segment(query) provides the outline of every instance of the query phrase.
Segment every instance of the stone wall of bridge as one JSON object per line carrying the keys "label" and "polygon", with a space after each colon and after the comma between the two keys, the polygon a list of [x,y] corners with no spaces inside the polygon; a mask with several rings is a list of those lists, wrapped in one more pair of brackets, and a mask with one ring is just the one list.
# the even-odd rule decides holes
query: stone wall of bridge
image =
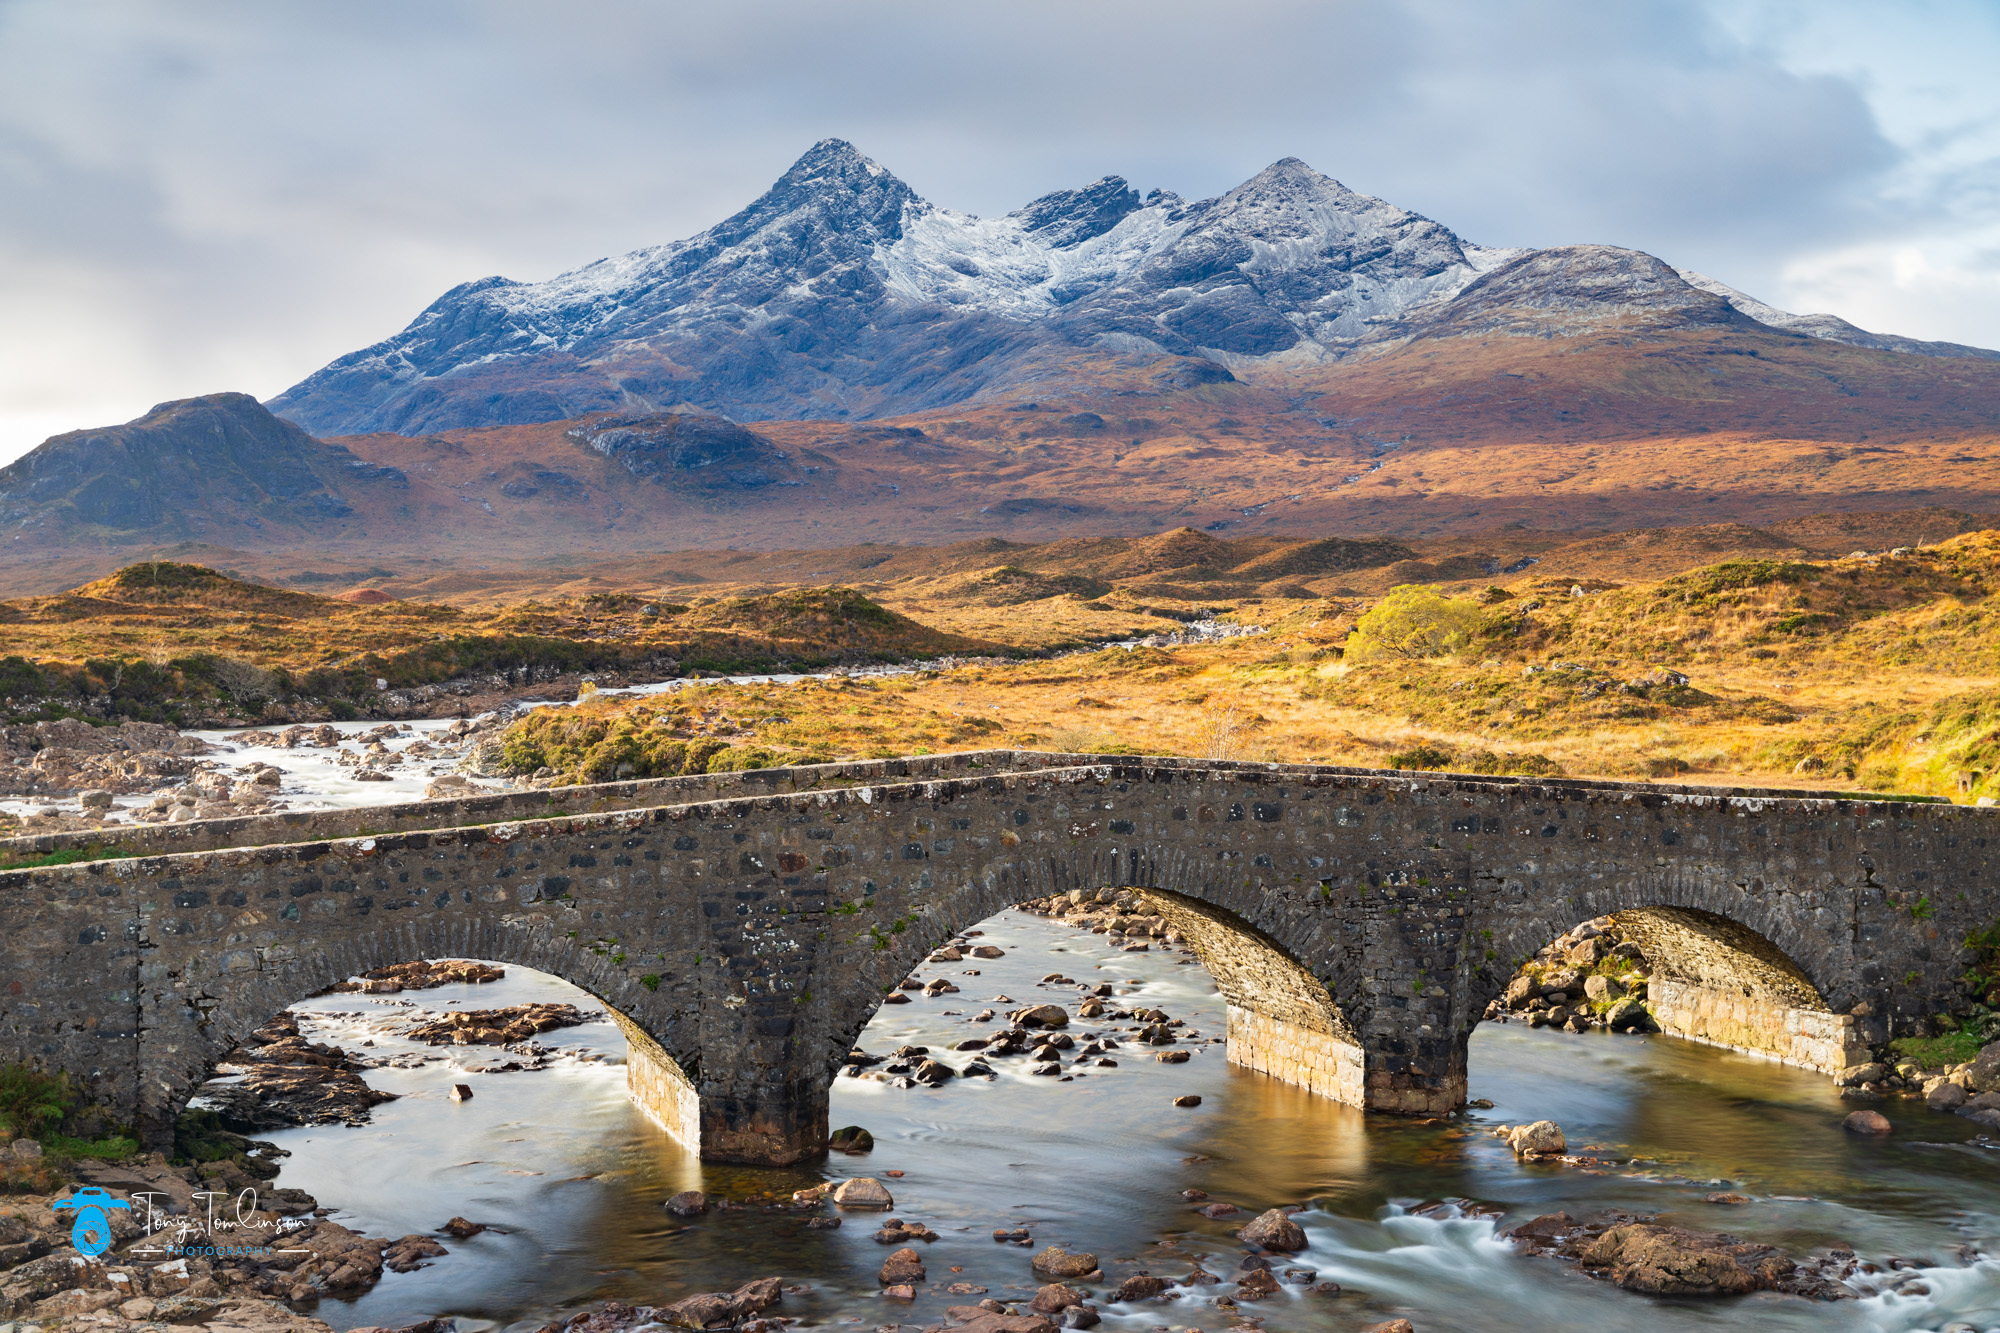
{"label": "stone wall of bridge", "polygon": [[762,794],[508,822],[156,856],[0,873],[6,975],[0,979],[0,1057],[71,1070],[98,1099],[157,1139],[219,1056],[277,1010],[362,969],[417,957],[474,956],[541,968],[589,990],[650,1042],[632,1077],[657,1117],[717,1158],[784,1163],[821,1150],[830,1079],[886,993],[944,939],[1017,902],[1080,888],[1134,885],[1201,915],[1212,956],[1277,957],[1286,967],[1240,971],[1231,1043],[1247,1062],[1383,1111],[1437,1111],[1463,1101],[1468,1033],[1519,961],[1576,921],[1611,913],[1670,908],[1735,923],[1781,958],[1829,1016],[1866,1002],[1891,1027],[1937,1011],[1957,978],[1956,939],[1997,914],[1987,841],[2000,815],[1956,807],[1662,791],[1645,787],[1121,758],[1088,764],[790,790],[781,776]]}

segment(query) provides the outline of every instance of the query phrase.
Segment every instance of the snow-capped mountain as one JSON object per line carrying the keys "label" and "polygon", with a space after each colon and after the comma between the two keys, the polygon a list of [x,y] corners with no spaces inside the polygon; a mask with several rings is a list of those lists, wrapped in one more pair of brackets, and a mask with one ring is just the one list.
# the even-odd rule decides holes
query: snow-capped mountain
{"label": "snow-capped mountain", "polygon": [[2000,353],[1870,334],[1831,316],[1793,316],[1639,252],[1592,245],[1537,252],[1481,248],[1434,221],[1347,188],[1294,158],[1280,161],[1224,195],[1191,204],[1158,189],[1143,198],[1118,176],[1045,196],[1002,218],[982,219],[933,205],[843,140],[817,143],[761,199],[699,236],[597,262],[538,284],[491,277],[449,290],[398,335],[337,360],[272,401],[271,409],[321,435],[557,420],[599,410],[647,410],[686,404],[747,419],[865,418],[924,410],[1046,379],[1058,358],[1083,349],[1137,357],[1201,357],[1251,376],[1261,367],[1329,361],[1403,339],[1498,331],[1552,336],[1635,317],[1652,328],[1742,318],[1817,338],[1927,355],[2000,357]]}

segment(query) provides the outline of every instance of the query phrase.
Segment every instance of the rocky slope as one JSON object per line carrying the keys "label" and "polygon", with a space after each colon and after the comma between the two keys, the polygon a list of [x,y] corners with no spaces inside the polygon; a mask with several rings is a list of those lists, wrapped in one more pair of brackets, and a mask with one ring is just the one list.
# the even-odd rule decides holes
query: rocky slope
{"label": "rocky slope", "polygon": [[1735,318],[1842,343],[1934,356],[2000,358],[2000,352],[1870,334],[1831,316],[1795,316],[1637,252],[1590,245],[1543,252],[1481,248],[1437,222],[1350,189],[1290,157],[1218,197],[1190,204],[1160,189],[1142,198],[1117,176],[1045,196],[1000,219],[980,219],[934,205],[842,140],[817,143],[756,202],[698,236],[597,262],[537,284],[490,276],[447,291],[399,334],[339,359],[272,401],[274,410],[322,435],[551,421],[602,411],[690,404],[748,419],[841,419],[908,414],[1038,382],[1089,382],[1098,372],[1076,355],[1205,359],[1193,376],[1326,361],[1406,338],[1501,330],[1557,337],[1638,311],[1659,328],[1690,328]]}
{"label": "rocky slope", "polygon": [[335,535],[354,515],[350,492],[389,493],[408,484],[400,472],[363,461],[339,445],[321,443],[293,424],[272,416],[245,394],[220,393],[158,405],[142,418],[119,426],[78,431],[54,437],[0,471],[0,524],[11,529],[10,541],[113,537],[142,533],[159,540],[191,539],[249,541]]}

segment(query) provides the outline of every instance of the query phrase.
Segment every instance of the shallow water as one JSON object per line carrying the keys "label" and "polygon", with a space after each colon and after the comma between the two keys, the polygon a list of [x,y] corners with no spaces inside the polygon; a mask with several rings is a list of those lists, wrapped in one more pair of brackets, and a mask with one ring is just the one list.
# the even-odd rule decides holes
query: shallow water
{"label": "shallow water", "polygon": [[[1487,1023],[1472,1041],[1471,1094],[1497,1103],[1454,1124],[1418,1125],[1369,1116],[1226,1063],[1219,1043],[1172,1067],[1131,1045],[1112,1053],[1120,1066],[1066,1082],[1029,1075],[1027,1057],[996,1058],[997,1081],[955,1080],[939,1091],[837,1079],[832,1122],[869,1127],[877,1150],[804,1172],[704,1166],[626,1100],[620,1066],[565,1058],[549,1071],[469,1075],[443,1066],[370,1071],[370,1082],[403,1095],[361,1129],[317,1127],[267,1135],[293,1152],[278,1183],[310,1189],[348,1225],[390,1237],[432,1230],[456,1214],[508,1229],[449,1244],[451,1256],[316,1313],[341,1328],[455,1314],[464,1328],[537,1324],[605,1297],[652,1304],[774,1273],[812,1289],[786,1296],[785,1311],[812,1324],[938,1324],[946,1306],[979,1298],[924,1292],[912,1307],[883,1301],[874,1274],[888,1251],[870,1238],[880,1215],[850,1214],[841,1230],[806,1230],[801,1214],[744,1208],[682,1222],[659,1209],[665,1196],[693,1186],[736,1199],[834,1177],[895,1171],[896,1216],[925,1222],[941,1236],[923,1249],[931,1284],[973,1281],[1003,1299],[1031,1294],[1030,1255],[1050,1242],[1097,1253],[1113,1282],[1138,1268],[1178,1276],[1194,1261],[1228,1274],[1245,1251],[1231,1234],[1246,1218],[1206,1220],[1180,1194],[1191,1187],[1252,1212],[1296,1202],[1312,1246],[1296,1262],[1347,1288],[1339,1298],[1287,1292],[1241,1311],[1272,1330],[1357,1328],[1401,1313],[1425,1333],[1565,1329],[1904,1330],[2000,1326],[2000,1264],[1958,1265],[1960,1245],[2000,1252],[2000,1154],[1974,1145],[1971,1123],[1896,1101],[1882,1107],[1899,1129],[1888,1141],[1851,1139],[1839,1127],[1845,1104],[1824,1078],[1729,1052],[1659,1037],[1560,1034]],[[1506,1206],[1502,1227],[1546,1211],[1623,1207],[1806,1251],[1840,1241],[1879,1264],[1904,1256],[1928,1266],[1880,1277],[1930,1290],[1828,1305],[1764,1296],[1720,1303],[1642,1298],[1512,1251],[1484,1220],[1406,1216],[1418,1201],[1463,1196]],[[1172,950],[1128,954],[1039,918],[1009,912],[984,926],[1006,958],[925,968],[955,981],[963,992],[884,1008],[862,1039],[872,1053],[920,1043],[957,1067],[973,1057],[943,1048],[996,1026],[968,1021],[1002,994],[1022,1003],[1077,994],[1036,979],[1056,970],[1082,981],[1138,982],[1138,995],[1209,1037],[1223,1034],[1222,1004],[1205,972]],[[506,981],[384,997],[326,996],[300,1007],[330,1016],[312,1035],[356,1047],[373,1016],[446,1008],[585,998],[555,979],[511,967]],[[1573,1149],[1591,1145],[1656,1162],[1604,1174],[1519,1163],[1485,1128],[1544,1116],[1563,1124]],[[1110,1329],[1223,1328],[1240,1321],[1197,1298],[1102,1309]],[[619,1059],[624,1043],[609,1022],[545,1034],[547,1044]],[[990,1230],[1029,1226],[1033,1249],[993,1243]],[[1702,1200],[1724,1186],[1755,1197],[1748,1207],[1722,1208]],[[418,1049],[378,1034],[372,1056]],[[475,1087],[470,1103],[445,1099],[455,1080]],[[1169,1105],[1184,1092],[1204,1098],[1194,1110]]]}

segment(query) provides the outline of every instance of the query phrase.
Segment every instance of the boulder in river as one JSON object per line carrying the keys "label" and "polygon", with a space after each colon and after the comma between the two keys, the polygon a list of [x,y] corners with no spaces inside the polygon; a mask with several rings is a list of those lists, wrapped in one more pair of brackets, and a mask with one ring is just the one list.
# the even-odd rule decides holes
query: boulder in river
{"label": "boulder in river", "polygon": [[1724,1295],[1779,1288],[1796,1268],[1792,1261],[1774,1247],[1715,1233],[1705,1233],[1647,1223],[1634,1223],[1610,1228],[1579,1254],[1585,1268],[1604,1270],[1607,1277],[1627,1289],[1658,1295]]}
{"label": "boulder in river", "polygon": [[664,1202],[663,1208],[671,1214],[683,1217],[691,1217],[705,1214],[709,1209],[709,1201],[705,1193],[699,1190],[681,1191]]}
{"label": "boulder in river", "polygon": [[926,1281],[926,1269],[922,1258],[914,1248],[905,1247],[890,1254],[883,1264],[878,1276],[879,1283],[884,1287],[920,1283]]}
{"label": "boulder in river", "polygon": [[834,1132],[829,1141],[829,1150],[850,1154],[858,1154],[871,1152],[874,1146],[872,1134],[865,1128],[858,1126],[848,1126]]}
{"label": "boulder in river", "polygon": [[1723,1296],[1767,1289],[1822,1300],[1852,1299],[1856,1291],[1824,1273],[1798,1265],[1772,1246],[1727,1235],[1658,1224],[1653,1218],[1611,1212],[1580,1221],[1560,1212],[1531,1219],[1508,1232],[1505,1236],[1530,1254],[1552,1254],[1579,1264],[1586,1272],[1636,1291],[1671,1296]]}
{"label": "boulder in river", "polygon": [[880,1181],[873,1178],[859,1177],[847,1179],[834,1189],[831,1196],[835,1204],[843,1208],[885,1210],[894,1207],[894,1200],[890,1192]]}
{"label": "boulder in river", "polygon": [[570,1004],[534,1003],[487,1010],[457,1011],[441,1015],[412,1027],[406,1034],[412,1040],[432,1045],[501,1045],[530,1039],[543,1032],[582,1024],[603,1015],[583,1011]]}
{"label": "boulder in river", "polygon": [[1512,1128],[1507,1135],[1507,1143],[1518,1157],[1524,1157],[1561,1154],[1567,1151],[1566,1139],[1561,1129],[1552,1121],[1542,1120]]}
{"label": "boulder in river", "polygon": [[1362,1333],[1415,1333],[1414,1327],[1408,1319],[1402,1318],[1397,1318],[1392,1320],[1376,1324],[1362,1331]]}
{"label": "boulder in river", "polygon": [[1844,1128],[1851,1133],[1866,1135],[1887,1135],[1893,1132],[1893,1126],[1889,1120],[1878,1112],[1864,1109],[1850,1113],[1843,1121]]}
{"label": "boulder in river", "polygon": [[1307,1239],[1303,1230],[1283,1208],[1273,1208],[1259,1215],[1237,1233],[1239,1239],[1269,1250],[1294,1252],[1306,1249]]}
{"label": "boulder in river", "polygon": [[1159,1296],[1168,1290],[1173,1284],[1169,1278],[1146,1274],[1139,1274],[1126,1278],[1107,1298],[1114,1303],[1121,1303],[1149,1299]]}
{"label": "boulder in river", "polygon": [[240,1132],[334,1123],[356,1126],[367,1123],[373,1106],[396,1099],[396,1095],[371,1088],[351,1066],[349,1055],[338,1047],[306,1041],[300,1034],[297,1015],[283,1012],[255,1032],[246,1044],[224,1057],[221,1064],[242,1069],[240,1080],[205,1084],[198,1094],[214,1108],[225,1127]]}
{"label": "boulder in river", "polygon": [[658,1313],[662,1321],[672,1326],[693,1329],[729,1327],[780,1302],[782,1298],[781,1278],[767,1277],[744,1284],[731,1293],[709,1293],[690,1296],[660,1309]]}
{"label": "boulder in river", "polygon": [[1051,1004],[1044,1004],[1023,1009],[1010,1014],[1010,1018],[1021,1027],[1033,1028],[1037,1027],[1056,1028],[1066,1027],[1070,1020],[1066,1010],[1059,1006]]}
{"label": "boulder in river", "polygon": [[1097,1257],[1093,1254],[1078,1252],[1074,1253],[1057,1246],[1049,1246],[1034,1256],[1031,1262],[1032,1271],[1047,1277],[1062,1279],[1083,1277],[1099,1268]]}
{"label": "boulder in river", "polygon": [[1070,1307],[1083,1304],[1087,1294],[1076,1288],[1060,1283],[1050,1283],[1040,1287],[1030,1302],[1031,1308],[1039,1313],[1050,1315],[1057,1314]]}

